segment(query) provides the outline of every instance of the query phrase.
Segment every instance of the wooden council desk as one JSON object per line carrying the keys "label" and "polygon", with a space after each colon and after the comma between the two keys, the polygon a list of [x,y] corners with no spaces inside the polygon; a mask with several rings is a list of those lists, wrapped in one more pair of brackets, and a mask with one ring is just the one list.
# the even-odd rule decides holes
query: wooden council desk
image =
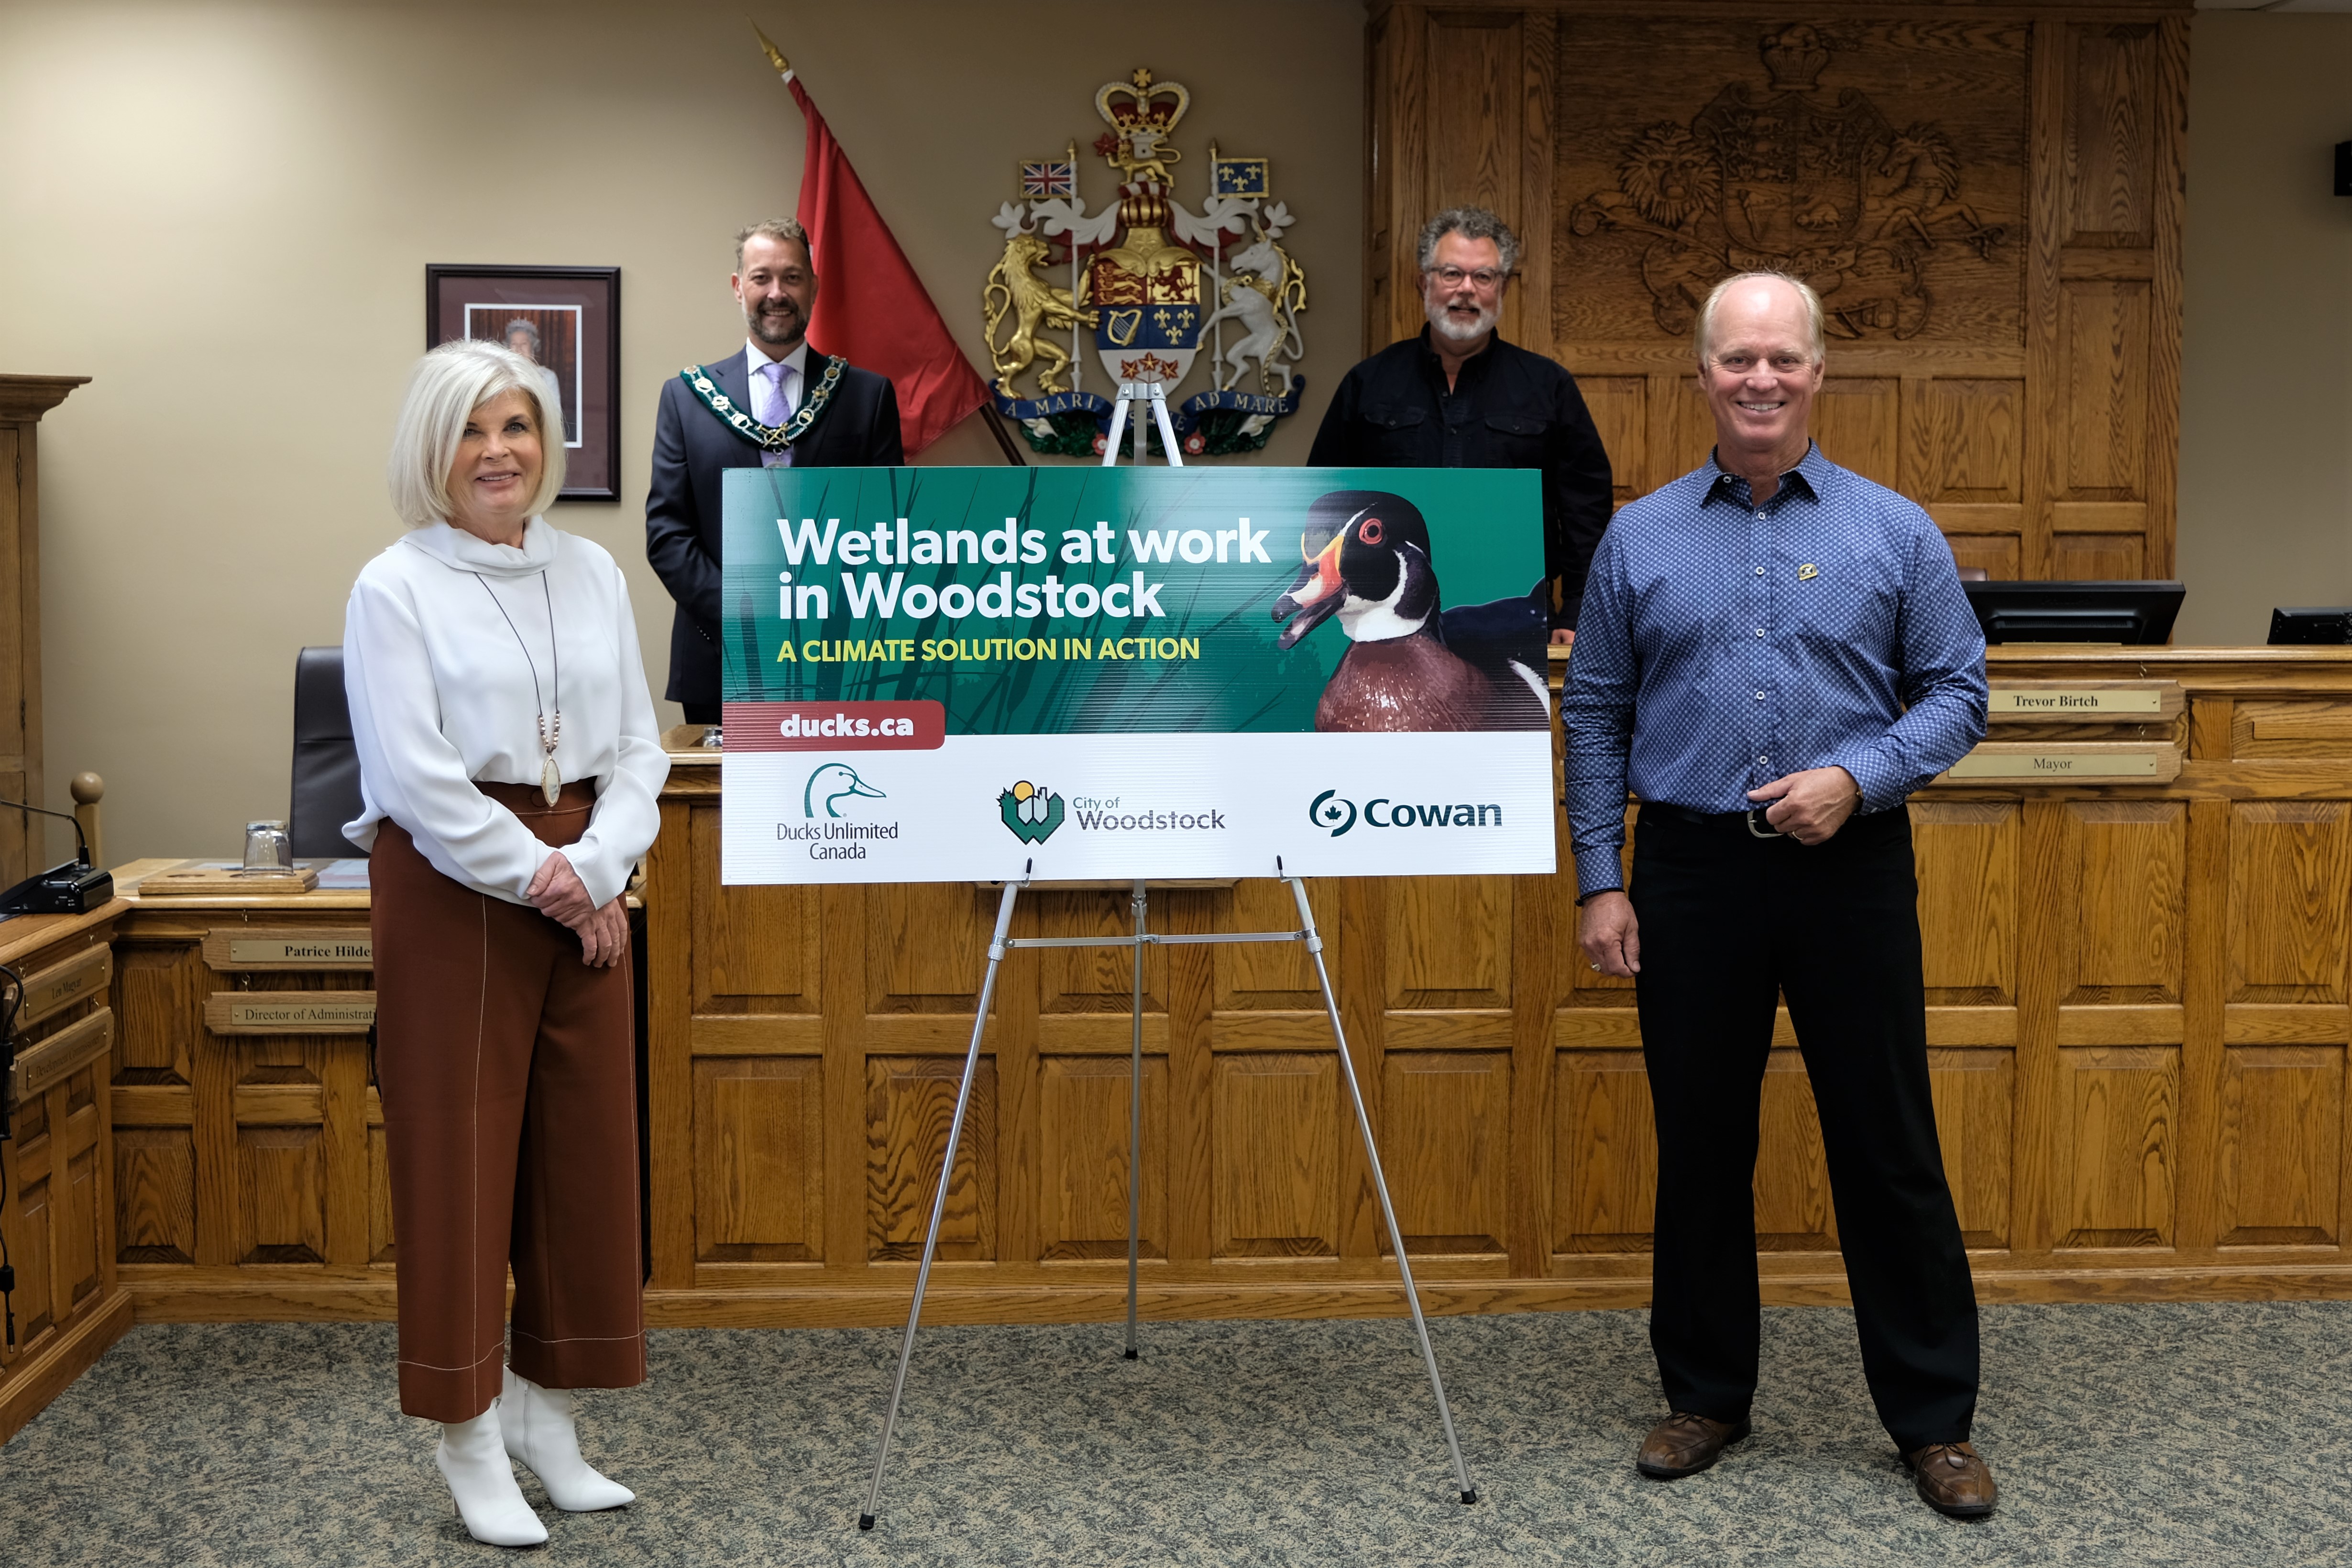
{"label": "wooden council desk", "polygon": [[[1992,1300],[2352,1295],[2345,1232],[2347,1053],[2352,1043],[2352,650],[2009,648],[1990,655],[1995,686],[2027,693],[1970,768],[1914,798],[1934,1085],[1945,1156],[1981,1296]],[[651,1322],[666,1325],[876,1324],[902,1321],[979,983],[995,894],[966,885],[720,888],[716,754],[679,754],[645,879]],[[1591,973],[1576,950],[1572,876],[1325,882],[1313,889],[1348,1026],[1426,1302],[1453,1312],[1636,1304],[1646,1299],[1654,1155],[1631,987]],[[358,1035],[220,1033],[238,990],[365,990],[364,970],[223,968],[233,930],[364,928],[364,895],[311,894],[275,908],[164,906],[131,890],[116,940],[113,1180],[121,1275],[144,1317],[387,1316],[394,1245],[383,1197],[381,1126]],[[1288,946],[1192,946],[1147,956],[1143,1308],[1154,1317],[1378,1314],[1402,1308],[1310,972]],[[1001,980],[927,1312],[936,1322],[1114,1318],[1123,1308],[1129,959],[1123,950],[1019,950]],[[1766,1076],[1757,1211],[1767,1300],[1838,1301],[1845,1292],[1811,1098],[1785,1020]],[[1160,930],[1283,928],[1293,918],[1279,883],[1154,893]],[[1022,899],[1021,935],[1121,934],[1124,894],[1051,892]]]}
{"label": "wooden council desk", "polygon": [[115,1040],[115,1015],[109,1003],[113,958],[108,938],[126,906],[118,900],[84,915],[23,915],[0,924],[0,959],[25,981],[24,1003],[16,1017],[17,1055],[5,1087],[9,1138],[0,1144],[0,1236],[16,1275],[8,1303],[14,1343],[0,1335],[0,1442],[5,1442],[131,1325],[132,1303],[117,1281],[109,1053]]}

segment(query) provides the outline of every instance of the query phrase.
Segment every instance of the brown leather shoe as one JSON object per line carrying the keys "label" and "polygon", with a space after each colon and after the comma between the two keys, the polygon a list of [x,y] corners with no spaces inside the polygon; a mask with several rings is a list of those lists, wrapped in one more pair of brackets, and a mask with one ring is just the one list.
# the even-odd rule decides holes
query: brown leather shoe
{"label": "brown leather shoe", "polygon": [[1726,1447],[1750,1435],[1749,1422],[1725,1423],[1693,1414],[1676,1412],[1651,1430],[1637,1454],[1636,1468],[1641,1474],[1653,1479],[1675,1479],[1703,1471],[1716,1462]]}
{"label": "brown leather shoe", "polygon": [[1919,1495],[1929,1507],[1947,1516],[1966,1520],[1982,1519],[1993,1513],[1998,1491],[1988,1465],[1968,1442],[1927,1445],[1902,1457],[1913,1472]]}

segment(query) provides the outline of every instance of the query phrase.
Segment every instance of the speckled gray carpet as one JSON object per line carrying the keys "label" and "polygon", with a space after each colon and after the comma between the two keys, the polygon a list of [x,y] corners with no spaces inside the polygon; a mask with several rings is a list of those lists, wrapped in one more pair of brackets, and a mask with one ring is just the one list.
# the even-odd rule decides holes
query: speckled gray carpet
{"label": "speckled gray carpet", "polygon": [[[1008,1563],[2242,1564],[2277,1568],[2352,1562],[2352,1302],[1986,1308],[1986,1382],[1976,1437],[2004,1489],[1998,1516],[1969,1526],[1937,1518],[1917,1502],[1866,1402],[1850,1313],[1832,1309],[1769,1309],[1756,1435],[1709,1474],[1666,1485],[1636,1477],[1631,1453],[1660,1407],[1640,1312],[1437,1319],[1433,1326],[1481,1502],[1460,1506],[1409,1329],[1402,1322],[1146,1324],[1143,1360],[1122,1362],[1117,1326],[940,1328],[920,1339],[877,1530],[856,1531],[896,1341],[895,1331],[656,1333],[647,1387],[590,1396],[581,1424],[588,1454],[642,1500],[616,1513],[562,1515],[524,1478],[552,1538],[529,1560],[578,1565]],[[502,1555],[465,1537],[429,1458],[436,1428],[396,1413],[389,1326],[140,1326],[0,1452],[0,1563],[7,1566],[491,1563]]]}

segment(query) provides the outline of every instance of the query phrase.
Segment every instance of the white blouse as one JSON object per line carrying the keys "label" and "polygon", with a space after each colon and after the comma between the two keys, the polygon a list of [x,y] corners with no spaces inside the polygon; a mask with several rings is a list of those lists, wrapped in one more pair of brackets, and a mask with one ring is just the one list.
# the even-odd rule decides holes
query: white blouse
{"label": "white blouse", "polygon": [[618,894],[658,831],[657,794],[667,775],[625,583],[616,563],[600,545],[530,518],[520,548],[490,544],[443,522],[413,530],[362,568],[347,605],[343,665],[352,730],[362,768],[362,815],[343,831],[353,842],[372,848],[378,822],[388,818],[407,830],[428,862],[446,875],[482,893],[519,904],[551,852],[509,810],[474,789],[474,781],[539,785],[542,768],[538,716],[562,714],[556,760],[563,781],[594,780],[598,793],[585,836],[562,852],[599,907]]}

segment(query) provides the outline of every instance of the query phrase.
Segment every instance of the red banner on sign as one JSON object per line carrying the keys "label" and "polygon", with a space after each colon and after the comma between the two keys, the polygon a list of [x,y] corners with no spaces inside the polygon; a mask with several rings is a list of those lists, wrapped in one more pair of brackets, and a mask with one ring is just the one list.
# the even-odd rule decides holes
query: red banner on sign
{"label": "red banner on sign", "polygon": [[821,702],[732,701],[723,705],[724,748],[732,751],[929,750],[940,747],[945,737],[944,706],[938,700]]}

